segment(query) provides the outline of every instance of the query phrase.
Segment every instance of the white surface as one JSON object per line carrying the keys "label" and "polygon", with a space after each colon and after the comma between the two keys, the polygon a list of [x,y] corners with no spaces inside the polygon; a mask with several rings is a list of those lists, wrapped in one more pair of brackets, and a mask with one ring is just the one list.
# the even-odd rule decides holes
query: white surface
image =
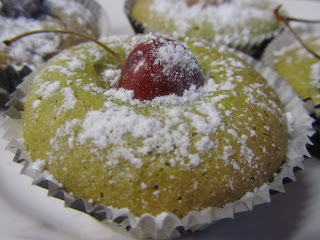
{"label": "white surface", "polygon": [[[92,240],[113,239],[127,239],[128,237],[109,229],[91,217],[77,211],[65,208],[63,202],[55,198],[47,197],[47,191],[38,187],[31,185],[32,179],[20,173],[22,166],[12,162],[13,154],[4,150],[7,142],[0,138],[0,240],[42,239],[51,240],[58,240],[88,239]],[[254,240],[268,240],[272,239],[285,240],[320,239],[320,160],[313,158],[305,160],[305,170],[297,172],[297,182],[286,184],[286,193],[279,193],[272,196],[272,203],[256,207],[253,212],[248,212],[236,215],[235,219],[221,221],[200,232],[188,236],[182,239]],[[133,32],[123,10],[124,0],[98,0],[108,12],[111,29],[111,34],[132,34]],[[320,13],[319,5],[303,11],[308,17]],[[0,136],[4,135],[4,130],[0,128]],[[1,115],[0,124],[5,119]],[[297,7],[293,7],[293,11],[297,11]]]}

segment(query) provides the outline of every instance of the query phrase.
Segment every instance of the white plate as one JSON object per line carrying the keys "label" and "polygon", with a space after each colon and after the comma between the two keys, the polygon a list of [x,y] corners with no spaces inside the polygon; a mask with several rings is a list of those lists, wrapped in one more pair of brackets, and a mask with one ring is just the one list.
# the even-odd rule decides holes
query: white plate
{"label": "white plate", "polygon": [[[13,155],[5,150],[6,142],[0,137],[0,239],[18,240],[23,239],[67,240],[78,239],[102,240],[113,239],[128,239],[128,237],[106,227],[91,217],[77,211],[63,207],[64,203],[60,200],[46,196],[48,191],[31,185],[32,179],[20,173],[22,166],[12,162]],[[251,240],[288,239],[292,240],[309,239],[320,239],[320,160],[313,158],[305,160],[305,170],[296,172],[297,179],[296,183],[285,184],[286,194],[272,194],[272,203],[256,207],[253,212],[248,212],[236,215],[235,219],[221,221],[200,232],[188,236],[182,239]],[[108,13],[112,34],[134,34],[123,10],[124,0],[99,0]],[[303,10],[307,16],[311,16],[315,12],[319,15],[320,10],[318,2],[318,8]],[[301,2],[298,7],[292,7],[293,11],[300,10]],[[0,116],[0,125],[5,118]],[[0,136],[5,132],[0,128]]]}

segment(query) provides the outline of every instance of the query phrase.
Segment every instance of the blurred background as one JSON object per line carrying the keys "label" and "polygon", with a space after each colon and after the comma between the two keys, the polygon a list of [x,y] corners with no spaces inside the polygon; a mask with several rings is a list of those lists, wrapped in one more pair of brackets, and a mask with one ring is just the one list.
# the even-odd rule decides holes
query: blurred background
{"label": "blurred background", "polygon": [[[115,239],[130,239],[126,236],[104,226],[89,216],[71,209],[65,208],[62,201],[47,197],[47,191],[32,185],[32,179],[20,173],[22,166],[12,162],[13,154],[5,150],[7,142],[0,138],[0,239],[18,240],[23,239],[69,240],[76,239],[98,240]],[[202,231],[181,239],[252,240],[268,240],[272,239],[283,240],[320,240],[320,159],[310,158],[304,161],[305,169],[296,173],[297,182],[292,182],[285,185],[286,192],[272,195],[272,203],[255,207],[254,211],[236,215],[234,219],[223,220]],[[110,35],[134,34],[123,8],[124,0],[97,0],[105,9],[109,20],[104,24],[109,30]],[[320,1],[287,0],[283,2],[284,6],[292,16],[320,20]],[[0,114],[0,124],[4,122],[4,117]],[[1,137],[4,133],[4,128],[0,129]]]}

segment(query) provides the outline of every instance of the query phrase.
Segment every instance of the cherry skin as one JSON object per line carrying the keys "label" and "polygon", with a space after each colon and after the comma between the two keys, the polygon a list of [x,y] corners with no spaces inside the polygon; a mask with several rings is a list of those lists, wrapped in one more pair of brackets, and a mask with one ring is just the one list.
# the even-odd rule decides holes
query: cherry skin
{"label": "cherry skin", "polygon": [[188,7],[190,7],[197,4],[200,4],[201,7],[204,8],[211,5],[212,6],[217,6],[221,4],[226,2],[230,2],[232,0],[185,0],[186,3]]}
{"label": "cherry skin", "polygon": [[196,57],[192,53],[192,52],[179,42],[161,37],[154,37],[138,44],[130,53],[123,67],[119,81],[118,87],[134,91],[134,98],[142,100],[151,100],[156,97],[170,95],[174,94],[180,96],[193,85],[197,87],[203,86],[205,80],[205,76]]}

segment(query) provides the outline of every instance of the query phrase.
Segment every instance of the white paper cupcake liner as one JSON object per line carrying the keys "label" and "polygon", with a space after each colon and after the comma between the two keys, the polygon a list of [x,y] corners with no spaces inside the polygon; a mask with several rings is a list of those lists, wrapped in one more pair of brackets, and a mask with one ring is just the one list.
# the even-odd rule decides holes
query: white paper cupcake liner
{"label": "white paper cupcake liner", "polygon": [[[214,40],[210,40],[213,42],[220,45],[226,45],[230,47],[234,48],[247,54],[257,59],[260,58],[265,48],[272,40],[276,36],[283,30],[283,26],[282,26],[272,32],[265,34],[261,34],[255,37],[253,37],[244,42],[243,40],[239,39],[235,39],[234,37],[230,38],[221,35],[217,36]],[[131,13],[133,7],[138,0],[126,0],[124,8],[125,8],[125,12],[136,34],[143,33],[157,33],[158,30],[146,25],[139,22],[133,18]],[[163,33],[166,34],[168,33]]]}
{"label": "white paper cupcake liner", "polygon": [[[163,239],[179,237],[204,228],[211,224],[222,219],[229,218],[233,218],[236,213],[254,210],[254,206],[271,201],[270,191],[284,192],[283,180],[288,178],[295,181],[294,170],[297,167],[303,169],[302,162],[305,156],[310,156],[305,146],[311,143],[308,137],[314,133],[312,126],[313,120],[305,109],[303,101],[299,97],[286,82],[273,71],[260,63],[242,53],[236,53],[241,57],[245,59],[259,72],[267,79],[270,85],[276,89],[284,106],[287,113],[291,120],[290,124],[288,152],[285,161],[282,165],[278,173],[275,174],[273,181],[266,183],[262,186],[247,194],[237,201],[227,204],[221,208],[207,208],[201,211],[191,211],[182,219],[171,213],[163,213],[156,216],[145,214],[139,217],[134,216],[128,209],[117,209],[102,205],[93,205],[88,201],[74,196],[63,191],[63,187],[51,180],[45,172],[40,171],[35,164],[31,161],[25,149],[22,134],[22,127],[23,125],[21,107],[22,100],[28,91],[30,85],[36,73],[31,74],[26,81],[22,83],[14,94],[15,101],[11,101],[11,106],[6,114],[8,118],[5,124],[10,130],[5,134],[4,138],[10,140],[7,149],[15,153],[14,161],[23,164],[24,166],[21,172],[33,178],[33,184],[48,189],[48,195],[63,200],[66,207],[73,208],[88,214],[94,217],[99,221],[113,226],[117,225],[129,232],[135,237],[142,238],[146,238]],[[221,47],[221,51],[229,51],[228,47]],[[16,103],[18,107],[16,110]]]}

